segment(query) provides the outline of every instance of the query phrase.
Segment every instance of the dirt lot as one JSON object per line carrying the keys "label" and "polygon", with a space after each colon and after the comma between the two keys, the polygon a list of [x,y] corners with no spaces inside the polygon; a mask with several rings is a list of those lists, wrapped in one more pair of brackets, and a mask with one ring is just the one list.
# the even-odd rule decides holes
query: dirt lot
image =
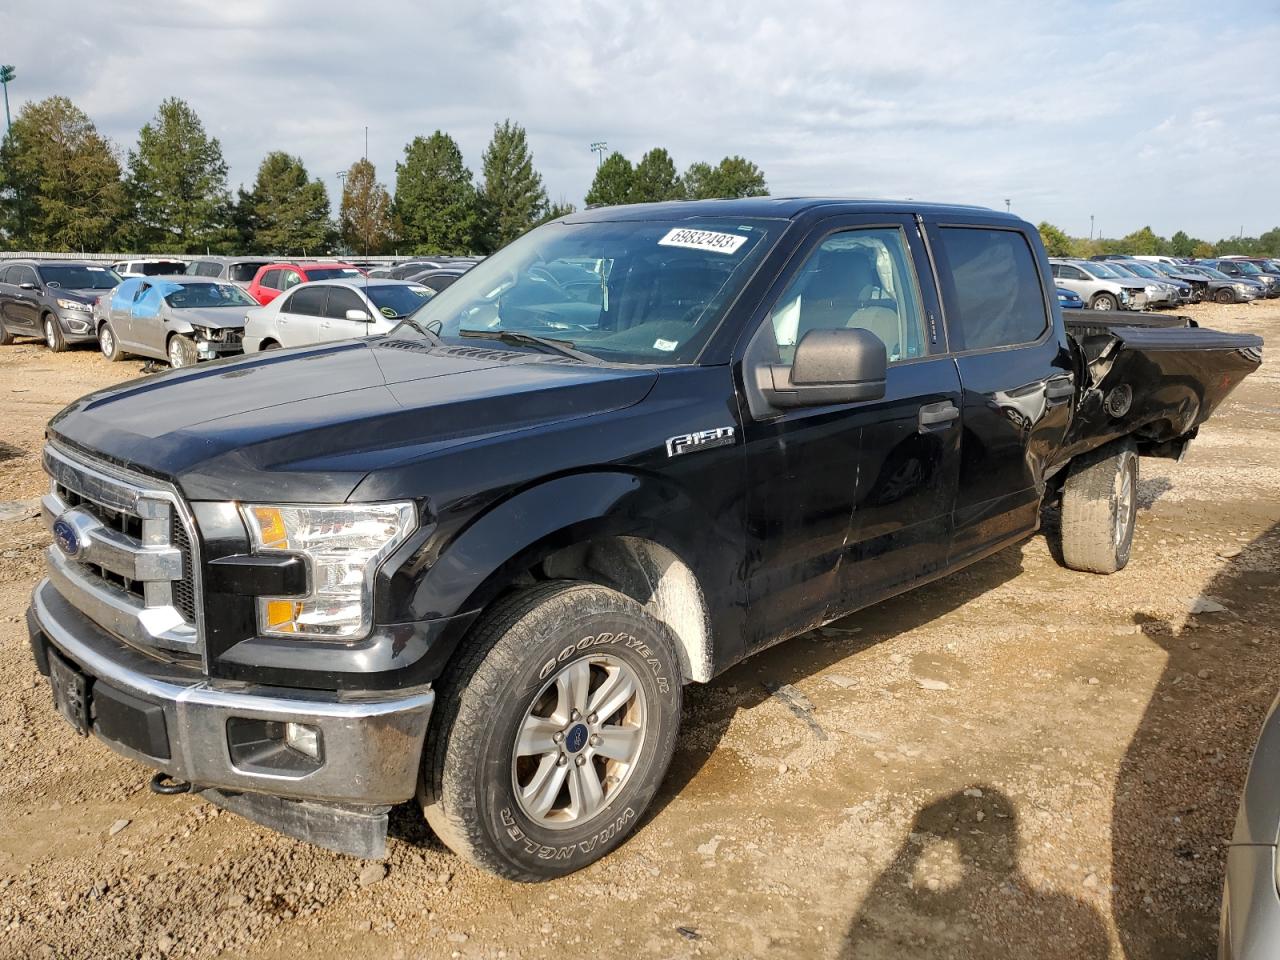
{"label": "dirt lot", "polygon": [[[1062,569],[1040,536],[949,579],[773,649],[687,695],[682,742],[657,810],[617,855],[570,879],[540,886],[512,886],[467,867],[435,841],[410,806],[396,811],[386,871],[281,837],[189,797],[161,798],[147,791],[148,771],[75,734],[53,714],[49,693],[27,654],[23,613],[47,539],[38,519],[0,520],[0,956],[337,958],[654,956],[1191,958],[1213,956],[1224,850],[1255,733],[1276,691],[1280,624],[1280,363],[1273,355],[1204,429],[1184,464],[1144,460],[1136,554],[1128,569],[1107,579]],[[44,490],[38,455],[45,420],[87,390],[139,374],[138,363],[110,364],[86,349],[58,356],[26,343],[0,350],[0,500],[30,499]],[[1204,325],[1267,334],[1280,328],[1280,304],[1192,308]],[[1206,595],[1226,612],[1191,614],[1192,602]],[[793,685],[791,700],[767,693],[764,683]]]}

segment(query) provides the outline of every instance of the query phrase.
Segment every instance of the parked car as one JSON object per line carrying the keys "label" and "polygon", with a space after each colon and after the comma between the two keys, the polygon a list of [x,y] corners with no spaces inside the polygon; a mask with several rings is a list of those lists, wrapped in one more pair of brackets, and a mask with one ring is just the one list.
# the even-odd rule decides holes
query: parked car
{"label": "parked car", "polygon": [[[1261,338],[1132,317],[1063,319],[1036,227],[1004,212],[932,204],[757,198],[591,209],[529,231],[438,295],[394,334],[232,359],[205,373],[179,371],[101,391],[73,404],[49,422],[44,460],[55,482],[42,507],[55,536],[28,617],[31,650],[62,718],[158,771],[157,790],[186,790],[289,833],[367,858],[384,856],[389,805],[416,798],[438,837],[462,856],[506,878],[531,881],[566,875],[614,851],[644,820],[680,740],[681,691],[778,642],[969,565],[1036,533],[1046,499],[1061,504],[1059,556],[1072,568],[1107,574],[1129,563],[1136,519],[1139,456],[1176,457],[1261,356]],[[546,282],[548,264],[585,257],[608,266],[602,303],[588,303]],[[28,717],[33,743],[73,743],[41,735]]]}
{"label": "parked car", "polygon": [[111,265],[113,270],[121,277],[142,276],[171,276],[185,274],[188,264],[184,260],[142,257],[118,262]]}
{"label": "parked car", "polygon": [[317,280],[323,280],[347,277],[355,278],[363,275],[359,268],[345,263],[323,262],[307,262],[287,263],[275,262],[260,266],[247,290],[251,297],[259,304],[268,304],[283,292],[301,283]]}
{"label": "parked car", "polygon": [[1280,865],[1278,841],[1280,834],[1280,699],[1276,699],[1267,713],[1254,749],[1231,839],[1226,849],[1226,867],[1220,917],[1218,957],[1222,960],[1273,960],[1280,942]]}
{"label": "parked car", "polygon": [[1123,270],[1149,282],[1165,288],[1169,294],[1168,305],[1175,307],[1191,302],[1194,295],[1193,285],[1187,281],[1177,280],[1155,270],[1151,264],[1131,259],[1120,261],[1108,261],[1106,265],[1115,270]]}
{"label": "parked car", "polygon": [[17,336],[41,337],[50,350],[60,353],[73,343],[92,342],[95,336],[92,315],[96,301],[119,283],[121,278],[111,269],[101,264],[86,262],[26,259],[0,262],[0,345],[12,344]]}
{"label": "parked car", "polygon": [[1085,305],[1083,300],[1078,294],[1071,290],[1060,286],[1055,289],[1058,302],[1062,309],[1084,309]]}
{"label": "parked car", "polygon": [[246,352],[371,336],[387,332],[403,320],[417,312],[435,293],[421,284],[389,279],[315,281],[306,283],[268,304],[249,311],[245,322],[244,347]]}
{"label": "parked car", "polygon": [[469,267],[451,267],[447,268],[432,268],[411,275],[407,279],[413,282],[421,284],[431,289],[436,294],[446,289],[466,272]]}
{"label": "parked car", "polygon": [[1231,277],[1203,264],[1184,265],[1180,268],[1185,272],[1205,277],[1208,287],[1206,297],[1220,303],[1249,302],[1265,295],[1265,287],[1262,283],[1242,277]]}
{"label": "parked car", "polygon": [[1158,275],[1164,278],[1181,283],[1186,284],[1190,287],[1190,300],[1194,303],[1201,302],[1208,298],[1210,293],[1209,284],[1206,277],[1183,264],[1167,262],[1162,259],[1154,259],[1144,258],[1140,261]]}
{"label": "parked car", "polygon": [[408,279],[413,275],[431,269],[439,269],[446,268],[450,263],[450,258],[443,257],[435,258],[421,258],[404,262],[391,267],[387,277],[394,279]]}
{"label": "parked car", "polygon": [[185,275],[197,276],[228,281],[247,289],[262,266],[277,262],[275,258],[259,257],[214,257],[210,256],[192,261],[188,266]]}
{"label": "parked car", "polygon": [[1148,303],[1147,283],[1119,276],[1102,264],[1090,261],[1061,259],[1050,259],[1049,264],[1056,285],[1075,291],[1092,310],[1141,310]]}
{"label": "parked car", "polygon": [[1224,258],[1206,259],[1197,262],[1211,267],[1230,277],[1251,280],[1263,285],[1263,295],[1268,298],[1280,297],[1280,278],[1265,273],[1255,264],[1248,260]]}
{"label": "parked car", "polygon": [[106,312],[96,331],[102,354],[109,360],[118,361],[129,355],[165,360],[174,368],[192,366],[199,360],[240,353],[246,310],[256,305],[242,288],[232,282],[176,276],[127,278],[110,295]]}

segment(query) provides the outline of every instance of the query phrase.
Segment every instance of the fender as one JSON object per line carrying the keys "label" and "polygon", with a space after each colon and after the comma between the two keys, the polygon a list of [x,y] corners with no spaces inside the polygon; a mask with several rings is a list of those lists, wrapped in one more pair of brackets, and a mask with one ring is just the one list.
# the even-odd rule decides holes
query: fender
{"label": "fender", "polygon": [[[498,502],[443,545],[437,545],[438,555],[407,589],[395,612],[400,619],[416,621],[446,621],[433,639],[430,660],[442,667],[481,611],[517,577],[562,548],[600,538],[629,536],[651,541],[670,551],[692,570],[703,589],[712,627],[724,616],[724,607],[742,610],[742,597],[733,598],[732,591],[741,589],[736,569],[740,548],[715,527],[687,494],[670,480],[644,473],[612,470],[577,473],[545,480]],[[711,630],[712,636],[740,636],[740,631]],[[429,541],[417,554],[433,549]]]}

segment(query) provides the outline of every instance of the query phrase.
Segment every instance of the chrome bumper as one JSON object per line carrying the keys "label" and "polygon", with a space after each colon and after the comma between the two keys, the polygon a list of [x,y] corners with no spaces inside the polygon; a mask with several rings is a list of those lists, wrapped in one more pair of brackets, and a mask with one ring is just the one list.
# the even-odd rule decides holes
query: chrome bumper
{"label": "chrome bumper", "polygon": [[[147,658],[126,648],[73,607],[46,578],[36,588],[32,601],[33,624],[47,643],[92,679],[163,711],[169,758],[152,756],[93,731],[115,751],[203,788],[260,793],[283,798],[357,804],[395,804],[414,796],[424,739],[434,702],[434,692],[421,688],[386,699],[350,699],[327,693],[232,684],[224,688],[203,677],[158,676],[144,669]],[[233,727],[235,722],[303,723],[318,729],[322,748],[314,768],[295,771],[265,768],[257,756],[234,758]]]}

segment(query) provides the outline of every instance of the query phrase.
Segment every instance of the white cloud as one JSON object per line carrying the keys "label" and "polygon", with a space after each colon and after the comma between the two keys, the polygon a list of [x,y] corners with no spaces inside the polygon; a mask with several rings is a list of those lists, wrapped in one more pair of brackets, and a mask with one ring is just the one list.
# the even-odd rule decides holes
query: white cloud
{"label": "white cloud", "polygon": [[999,0],[961,5],[935,0],[908,2],[650,2],[623,4],[576,0],[544,5],[292,2],[179,2],[104,6],[77,0],[59,3],[55,23],[46,4],[11,0],[5,16],[6,50],[18,61],[13,103],[60,93],[71,97],[125,150],[165,95],[185,97],[222,141],[235,183],[252,181],[262,155],[275,148],[298,154],[333,191],[336,174],[362,153],[368,123],[370,157],[389,186],[405,141],[440,127],[456,136],[474,172],[494,122],[508,116],[524,124],[551,196],[581,202],[595,166],[587,144],[600,138],[634,158],[653,145],[667,146],[681,166],[738,152],[762,165],[774,193],[928,197],[1002,207],[1006,196],[1022,215],[1085,233],[1091,212],[1111,234],[1147,225],[1167,234],[1181,228],[1208,238],[1267,229],[1280,221],[1280,206],[1253,189],[1280,148],[1280,99],[1275,90],[1280,11],[1238,0],[1207,9],[1197,0],[1041,5]]}

